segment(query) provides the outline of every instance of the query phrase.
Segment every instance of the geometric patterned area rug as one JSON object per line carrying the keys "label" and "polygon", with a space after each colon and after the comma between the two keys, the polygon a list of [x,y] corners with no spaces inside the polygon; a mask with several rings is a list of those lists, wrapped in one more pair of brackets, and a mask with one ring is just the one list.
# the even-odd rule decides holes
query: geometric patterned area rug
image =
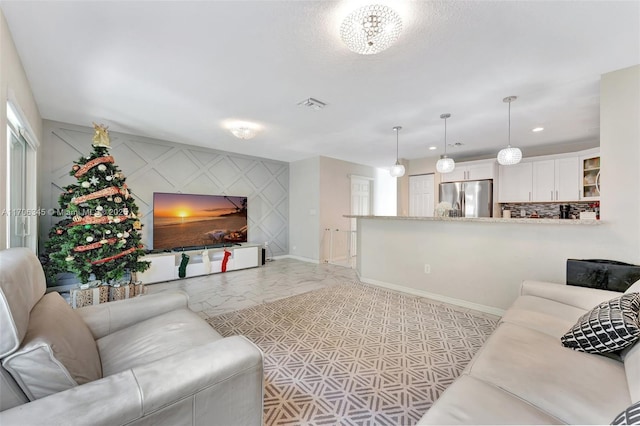
{"label": "geometric patterned area rug", "polygon": [[224,336],[244,335],[262,349],[265,355],[264,425],[361,425],[365,424],[388,425],[415,424],[439,396],[459,375],[497,325],[495,317],[434,301],[352,281],[242,310],[213,317],[208,320],[214,329]]}

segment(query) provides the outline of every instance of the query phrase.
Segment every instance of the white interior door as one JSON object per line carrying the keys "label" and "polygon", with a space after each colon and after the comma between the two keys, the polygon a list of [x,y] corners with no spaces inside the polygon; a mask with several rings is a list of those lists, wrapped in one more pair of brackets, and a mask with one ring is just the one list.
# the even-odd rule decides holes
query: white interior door
{"label": "white interior door", "polygon": [[427,174],[425,175],[409,176],[409,198],[410,202],[409,211],[409,216],[422,217],[432,217],[434,213],[434,194],[435,190],[434,185],[434,174]]}
{"label": "white interior door", "polygon": [[[354,215],[366,216],[371,214],[372,207],[373,179],[356,176],[351,176],[351,214]],[[348,240],[348,262],[350,266],[353,266],[353,261],[356,255],[356,242],[357,220],[352,218]]]}

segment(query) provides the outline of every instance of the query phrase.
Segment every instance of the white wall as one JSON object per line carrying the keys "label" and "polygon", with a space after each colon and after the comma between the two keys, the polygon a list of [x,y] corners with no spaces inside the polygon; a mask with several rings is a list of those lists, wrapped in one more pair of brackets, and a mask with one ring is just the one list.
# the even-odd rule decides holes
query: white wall
{"label": "white wall", "polygon": [[[4,15],[0,9],[0,145],[0,211],[7,208],[7,199],[6,184],[8,176],[7,165],[7,113],[6,108],[7,100],[17,103],[33,132],[33,135],[39,143],[42,139],[42,120],[19,56],[17,52]],[[8,216],[0,215],[0,249],[6,248],[6,240],[5,236]],[[37,177],[33,177],[32,181],[37,181]]]}
{"label": "white wall", "polygon": [[[567,258],[602,258],[640,264],[640,205],[638,159],[640,155],[640,133],[638,121],[640,114],[640,65],[604,75],[601,86],[601,155],[602,169],[601,224],[593,226],[564,224],[552,225],[506,223],[441,222],[395,219],[359,219],[359,274],[364,281],[401,287],[420,294],[456,299],[465,303],[485,306],[487,310],[507,308],[517,296],[521,281],[525,279],[536,279],[564,283]],[[431,274],[424,274],[424,264],[431,264]]]}
{"label": "white wall", "polygon": [[315,262],[319,262],[319,236],[320,222],[319,218],[320,202],[320,160],[318,156],[308,159],[293,162],[289,163],[289,179],[290,183],[289,190],[289,251],[290,255]]}
{"label": "white wall", "polygon": [[601,82],[600,111],[601,130],[600,130],[602,190],[601,215],[602,220],[612,222],[615,226],[610,237],[620,245],[620,251],[629,253],[625,256],[640,264],[640,196],[637,190],[640,185],[640,65],[602,75]]}

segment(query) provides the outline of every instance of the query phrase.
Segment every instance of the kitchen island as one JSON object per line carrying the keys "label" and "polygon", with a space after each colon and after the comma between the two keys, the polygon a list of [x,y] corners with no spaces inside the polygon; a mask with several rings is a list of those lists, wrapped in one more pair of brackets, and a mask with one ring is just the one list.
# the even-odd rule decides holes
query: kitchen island
{"label": "kitchen island", "polygon": [[502,218],[486,217],[478,218],[456,217],[421,217],[399,216],[370,216],[344,215],[344,217],[351,218],[365,218],[395,220],[428,221],[463,222],[492,223],[515,223],[538,224],[580,225],[597,225],[601,224],[601,220],[591,219],[567,219],[545,218],[519,218],[515,217],[509,218]]}
{"label": "kitchen island", "polygon": [[347,215],[357,220],[357,268],[361,281],[498,315],[517,298],[522,280],[529,279],[565,283],[566,259],[605,259],[629,261],[630,253],[616,241],[614,228],[609,221],[588,220],[523,218],[479,218],[360,216]]}

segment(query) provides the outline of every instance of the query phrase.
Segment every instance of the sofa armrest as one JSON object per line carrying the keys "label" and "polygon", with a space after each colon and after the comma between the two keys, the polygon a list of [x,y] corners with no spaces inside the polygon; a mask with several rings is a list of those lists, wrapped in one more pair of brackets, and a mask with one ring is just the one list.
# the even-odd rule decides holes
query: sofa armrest
{"label": "sofa armrest", "polygon": [[114,425],[258,425],[262,424],[263,378],[263,363],[262,352],[252,343],[241,335],[223,339],[138,367],[89,383],[1,412],[0,422],[3,426],[24,425],[65,425],[69,424]]}
{"label": "sofa armrest", "polygon": [[600,303],[622,295],[622,293],[604,290],[539,281],[525,280],[522,284],[521,291],[521,295],[530,295],[552,300],[585,310],[590,310]]}
{"label": "sofa armrest", "polygon": [[188,302],[188,295],[181,291],[173,291],[146,295],[129,299],[105,303],[83,307],[75,310],[81,317],[92,332],[94,339],[100,338],[141,321],[178,309],[187,308]]}

